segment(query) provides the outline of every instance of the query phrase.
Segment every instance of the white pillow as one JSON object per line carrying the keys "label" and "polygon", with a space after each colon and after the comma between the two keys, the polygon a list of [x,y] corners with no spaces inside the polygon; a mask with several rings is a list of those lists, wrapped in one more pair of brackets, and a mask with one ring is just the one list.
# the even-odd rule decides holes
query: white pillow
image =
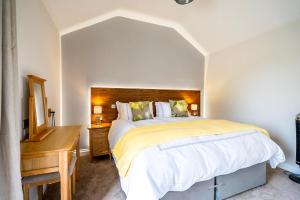
{"label": "white pillow", "polygon": [[[124,103],[117,101],[116,104],[117,109],[118,113],[118,118],[116,119],[121,119],[128,120],[132,121],[133,117],[131,109],[129,105],[129,103]],[[153,102],[150,102],[149,105],[149,110],[152,115],[153,116],[154,116],[153,113]]]}
{"label": "white pillow", "polygon": [[156,112],[156,117],[161,117],[162,115],[162,113],[161,102],[155,102]]}
{"label": "white pillow", "polygon": [[117,101],[116,103],[118,114],[118,119],[131,120],[132,120],[132,112],[130,108],[129,103],[124,103]]}
{"label": "white pillow", "polygon": [[171,117],[171,110],[170,103],[168,102],[157,102],[155,103],[156,107],[156,116],[159,117]]}

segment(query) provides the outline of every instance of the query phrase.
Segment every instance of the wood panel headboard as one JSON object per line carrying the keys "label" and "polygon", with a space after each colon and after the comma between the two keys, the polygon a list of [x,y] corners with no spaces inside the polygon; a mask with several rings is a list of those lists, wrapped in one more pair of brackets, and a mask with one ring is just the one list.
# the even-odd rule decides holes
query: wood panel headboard
{"label": "wood panel headboard", "polygon": [[[95,121],[95,117],[93,111],[93,107],[97,105],[102,105],[102,114],[103,122],[111,122],[116,119],[118,114],[117,109],[111,108],[112,104],[116,104],[116,101],[124,102],[147,101],[151,101],[156,102],[160,101],[167,102],[171,99],[174,100],[180,100],[184,99],[189,104],[196,104],[198,105],[198,114],[202,113],[201,112],[200,107],[201,103],[200,98],[200,90],[177,90],[155,89],[142,89],[120,88],[107,88],[91,87],[91,123],[93,124]],[[153,103],[154,114],[155,116],[155,106]],[[191,106],[189,105],[189,110]]]}

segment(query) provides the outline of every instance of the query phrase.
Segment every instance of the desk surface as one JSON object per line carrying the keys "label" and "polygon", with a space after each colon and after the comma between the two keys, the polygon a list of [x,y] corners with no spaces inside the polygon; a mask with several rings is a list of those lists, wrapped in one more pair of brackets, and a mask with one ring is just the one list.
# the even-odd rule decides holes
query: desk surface
{"label": "desk surface", "polygon": [[21,152],[21,156],[46,153],[63,151],[72,149],[74,145],[74,141],[79,137],[80,133],[80,128],[81,126],[77,125],[79,126],[59,126],[55,127],[55,130],[43,140],[38,142],[21,142],[21,146],[20,148]]}

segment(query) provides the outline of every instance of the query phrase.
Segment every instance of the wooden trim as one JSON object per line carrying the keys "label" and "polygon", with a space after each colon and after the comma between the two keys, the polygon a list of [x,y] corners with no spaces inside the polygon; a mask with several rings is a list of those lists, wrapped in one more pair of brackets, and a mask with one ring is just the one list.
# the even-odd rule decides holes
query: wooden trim
{"label": "wooden trim", "polygon": [[[96,115],[94,115],[93,110],[93,106],[100,105],[102,106],[103,113],[102,114],[103,122],[110,123],[117,118],[117,109],[111,108],[111,105],[116,103],[116,101],[125,102],[144,101],[148,101],[159,102],[157,101],[169,102],[170,99],[175,100],[182,100],[182,99],[186,100],[188,104],[198,104],[198,116],[201,112],[201,94],[200,90],[179,90],[157,89],[143,89],[121,88],[107,88],[91,87],[91,124],[94,124]],[[154,102],[153,104],[154,115],[156,112]]]}

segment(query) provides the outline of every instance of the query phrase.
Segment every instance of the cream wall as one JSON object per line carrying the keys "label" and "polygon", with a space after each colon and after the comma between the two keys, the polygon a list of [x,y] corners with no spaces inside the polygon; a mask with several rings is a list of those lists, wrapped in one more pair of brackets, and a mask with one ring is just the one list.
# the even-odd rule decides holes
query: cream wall
{"label": "cream wall", "polygon": [[89,92],[91,86],[112,87],[148,88],[193,89],[202,89],[204,80],[204,57],[188,42],[173,29],[120,17],[116,17],[89,27],[73,32],[62,37],[62,58],[63,118],[63,124],[82,124],[82,148],[88,148],[87,126],[90,121],[90,105]]}
{"label": "cream wall", "polygon": [[26,76],[30,74],[36,75],[46,79],[46,94],[48,98],[48,106],[56,111],[56,119],[59,124],[60,102],[60,40],[58,31],[43,4],[40,0],[17,0],[17,28],[18,56],[19,72],[21,79],[21,84],[20,88],[22,100],[22,119],[28,118],[28,88]]}
{"label": "cream wall", "polygon": [[272,137],[282,148],[286,155],[287,161],[280,167],[300,173],[299,167],[295,163],[295,151],[296,147],[295,126],[295,115],[300,112],[300,26],[300,20],[259,36],[211,55],[207,71],[207,112],[209,117],[223,118],[256,124],[266,129],[271,133]]}

